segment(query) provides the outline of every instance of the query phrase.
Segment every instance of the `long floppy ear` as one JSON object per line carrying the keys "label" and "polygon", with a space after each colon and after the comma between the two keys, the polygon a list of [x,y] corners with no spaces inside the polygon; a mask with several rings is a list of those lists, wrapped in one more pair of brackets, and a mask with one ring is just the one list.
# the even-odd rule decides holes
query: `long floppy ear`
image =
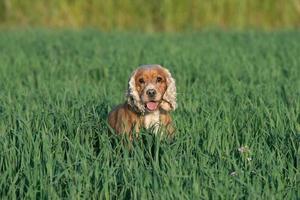
{"label": "long floppy ear", "polygon": [[135,70],[131,75],[131,76],[128,82],[128,87],[126,95],[127,101],[128,104],[136,111],[143,114],[145,112],[145,108],[143,104],[142,105],[141,100],[138,93],[136,89],[135,82],[135,77],[137,70]]}
{"label": "long floppy ear", "polygon": [[168,111],[175,110],[177,106],[176,99],[176,89],[175,80],[172,76],[168,69],[163,68],[164,72],[165,71],[167,78],[167,88],[165,93],[163,97],[163,100],[161,104],[161,108],[166,111]]}

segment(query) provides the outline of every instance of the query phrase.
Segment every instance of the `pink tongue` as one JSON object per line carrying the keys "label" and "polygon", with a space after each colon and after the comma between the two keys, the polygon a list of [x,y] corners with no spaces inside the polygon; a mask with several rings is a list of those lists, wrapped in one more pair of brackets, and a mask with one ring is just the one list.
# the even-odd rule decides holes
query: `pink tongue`
{"label": "pink tongue", "polygon": [[158,103],[154,102],[148,102],[146,105],[149,110],[151,111],[156,110],[157,106]]}

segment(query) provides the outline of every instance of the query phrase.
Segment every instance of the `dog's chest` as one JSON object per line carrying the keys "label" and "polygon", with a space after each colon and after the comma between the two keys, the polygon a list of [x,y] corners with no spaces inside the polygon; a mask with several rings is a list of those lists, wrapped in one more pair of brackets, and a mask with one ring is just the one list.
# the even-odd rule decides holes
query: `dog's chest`
{"label": "dog's chest", "polygon": [[159,127],[160,119],[160,115],[159,111],[157,111],[149,113],[144,116],[144,126],[146,129],[153,128],[157,129]]}

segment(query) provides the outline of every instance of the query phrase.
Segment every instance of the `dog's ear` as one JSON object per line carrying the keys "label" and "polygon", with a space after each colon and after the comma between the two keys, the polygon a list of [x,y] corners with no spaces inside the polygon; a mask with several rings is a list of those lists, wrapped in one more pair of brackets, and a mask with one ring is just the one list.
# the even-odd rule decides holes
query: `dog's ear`
{"label": "dog's ear", "polygon": [[165,93],[163,97],[163,99],[160,105],[163,110],[168,111],[175,110],[177,106],[176,99],[176,88],[175,79],[174,79],[168,69],[162,68],[164,71],[166,75],[167,88]]}
{"label": "dog's ear", "polygon": [[137,68],[131,75],[128,82],[128,87],[126,95],[127,101],[128,104],[136,111],[140,113],[144,113],[145,112],[145,108],[143,104],[142,105],[141,100],[137,90],[136,89],[135,76],[138,70]]}

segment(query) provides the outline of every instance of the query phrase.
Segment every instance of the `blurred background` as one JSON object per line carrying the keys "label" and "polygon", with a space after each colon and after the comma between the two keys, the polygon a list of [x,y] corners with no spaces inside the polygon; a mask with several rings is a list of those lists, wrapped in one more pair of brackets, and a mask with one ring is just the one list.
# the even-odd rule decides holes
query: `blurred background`
{"label": "blurred background", "polygon": [[143,31],[147,32],[203,30],[209,28],[216,28],[240,30],[251,29],[273,30],[280,29],[294,29],[300,27],[300,0],[146,0],[42,0],[0,0],[0,28],[3,29],[14,27],[48,27],[52,28],[63,27],[75,28],[92,27],[96,27],[103,31]]}

